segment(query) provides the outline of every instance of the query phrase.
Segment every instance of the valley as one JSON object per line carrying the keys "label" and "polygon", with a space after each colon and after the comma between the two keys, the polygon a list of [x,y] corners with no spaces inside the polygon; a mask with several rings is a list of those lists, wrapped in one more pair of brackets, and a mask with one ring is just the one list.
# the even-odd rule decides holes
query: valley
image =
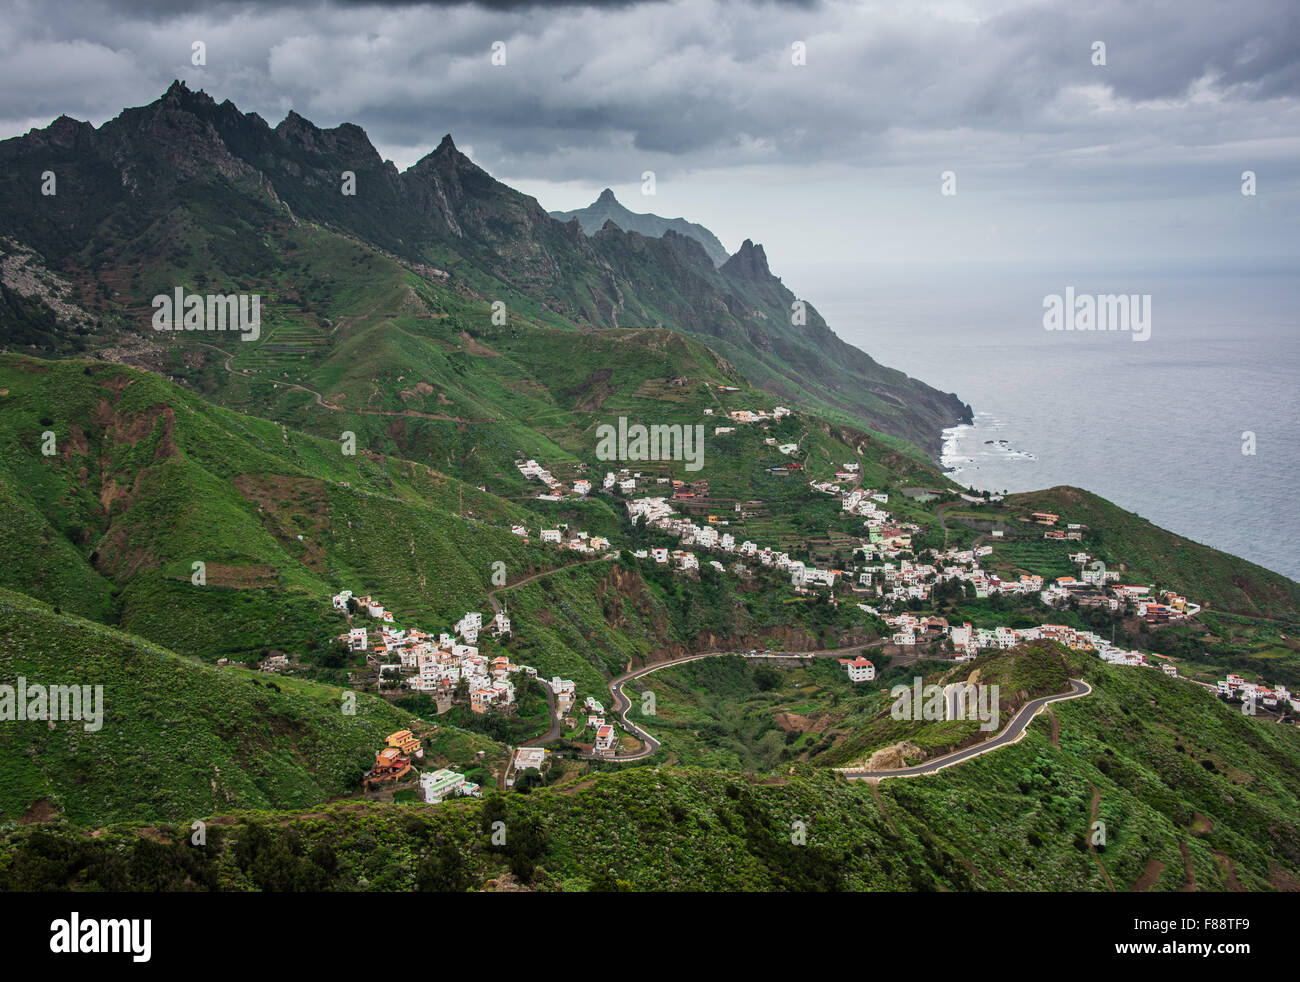
{"label": "valley", "polygon": [[[969,492],[936,464],[942,429],[970,420],[970,407],[849,347],[772,273],[760,244],[719,257],[711,232],[640,214],[630,231],[581,211],[559,220],[473,163],[449,138],[405,172],[385,163],[358,126],[321,129],[293,111],[277,126],[177,82],[159,100],[95,127],[66,118],[0,145],[0,342],[0,679],[105,686],[102,731],[59,720],[6,720],[0,800],[0,882],[18,889],[151,890],[930,890],[1293,889],[1300,885],[1300,583],[1161,529],[1078,487],[1005,495]],[[153,330],[154,296],[256,297],[256,331]],[[58,197],[35,203],[17,182],[38,163],[61,174]],[[934,712],[899,715],[897,691],[935,690]],[[209,831],[204,851],[186,844],[196,821]],[[502,848],[486,833],[500,820],[513,830]],[[338,194],[341,171],[354,172],[357,195]],[[634,215],[607,193],[600,213]]]}

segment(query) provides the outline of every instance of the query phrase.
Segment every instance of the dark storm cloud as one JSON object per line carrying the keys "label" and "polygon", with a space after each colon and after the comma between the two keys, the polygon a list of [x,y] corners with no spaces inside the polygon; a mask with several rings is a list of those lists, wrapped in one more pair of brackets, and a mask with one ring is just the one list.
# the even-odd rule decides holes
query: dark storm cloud
{"label": "dark storm cloud", "polygon": [[[724,0],[657,0],[550,4],[497,0],[476,3],[271,3],[81,0],[53,7],[34,0],[8,0],[0,46],[0,135],[14,135],[64,113],[99,123],[125,107],[153,101],[176,77],[277,123],[291,107],[323,127],[356,121],[384,154],[406,167],[447,133],[502,179],[604,186],[616,175],[738,173],[746,169],[793,170],[815,185],[832,172],[870,171],[875,186],[935,181],[940,169],[958,168],[965,184],[1009,201],[1176,198],[1254,167],[1267,172],[1273,189],[1294,185],[1300,153],[1300,8],[1267,0],[1133,3],[1111,0],[1083,6],[1025,0],[940,0],[906,3],[835,0],[746,4]],[[207,65],[190,65],[192,42],[206,44]],[[1106,45],[1106,65],[1092,62],[1093,42]],[[490,62],[496,42],[505,44],[506,66]],[[805,45],[806,65],[792,63],[794,44]]]}
{"label": "dark storm cloud", "polygon": [[[1065,5],[930,5],[688,2],[607,0],[547,5],[510,0],[476,3],[217,3],[165,0],[137,4],[83,1],[52,11],[28,2],[15,2],[0,87],[0,115],[11,123],[62,111],[100,117],[123,104],[124,94],[147,101],[177,75],[241,106],[278,117],[289,104],[321,123],[355,119],[381,143],[420,144],[434,131],[457,130],[468,140],[511,156],[546,157],[558,148],[623,146],[633,153],[700,156],[698,163],[774,161],[791,155],[842,160],[872,150],[879,134],[900,129],[940,133],[960,128],[1030,137],[1068,131],[1088,141],[1127,124],[1131,103],[1186,99],[1199,88],[1207,101],[1170,126],[1231,125],[1231,118],[1210,120],[1219,107],[1295,97],[1300,78],[1300,13],[1268,2],[1217,5],[1103,3],[1081,11]],[[191,69],[187,37],[206,41],[207,66]],[[490,46],[504,41],[510,63],[495,70],[488,62]],[[1092,41],[1107,44],[1106,67],[1090,63]],[[790,65],[790,45],[807,44],[807,65]]]}
{"label": "dark storm cloud", "polygon": [[[117,4],[124,12],[136,15],[172,16],[195,13],[213,14],[232,10],[307,9],[313,6],[360,9],[369,8],[444,8],[470,6],[492,11],[503,12],[527,10],[571,8],[616,9],[642,4],[665,3],[671,0],[320,0],[318,4],[305,3],[300,0],[132,0]],[[821,0],[763,0],[764,3],[806,8],[815,6]]]}

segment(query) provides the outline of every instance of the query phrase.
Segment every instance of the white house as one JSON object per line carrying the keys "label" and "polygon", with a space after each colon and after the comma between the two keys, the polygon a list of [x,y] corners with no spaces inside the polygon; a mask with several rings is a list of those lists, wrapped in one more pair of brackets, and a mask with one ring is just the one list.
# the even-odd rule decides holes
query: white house
{"label": "white house", "polygon": [[594,753],[602,755],[609,754],[613,752],[615,745],[616,738],[614,730],[611,725],[606,724],[602,726],[598,727],[594,747]]}
{"label": "white house", "polygon": [[538,747],[520,747],[516,750],[514,765],[517,772],[527,769],[541,769],[545,761],[546,752],[544,748]]}
{"label": "white house", "polygon": [[425,796],[426,803],[434,804],[439,803],[449,796],[469,796],[480,797],[481,793],[478,785],[466,781],[462,774],[444,768],[434,772],[427,772],[421,775],[420,780]]}
{"label": "white house", "polygon": [[840,663],[846,667],[851,682],[855,683],[865,681],[872,681],[875,677],[875,668],[873,663],[860,655],[854,659],[840,659]]}
{"label": "white house", "polygon": [[477,636],[482,627],[482,615],[478,612],[467,612],[455,626],[455,630],[470,644],[476,644]]}

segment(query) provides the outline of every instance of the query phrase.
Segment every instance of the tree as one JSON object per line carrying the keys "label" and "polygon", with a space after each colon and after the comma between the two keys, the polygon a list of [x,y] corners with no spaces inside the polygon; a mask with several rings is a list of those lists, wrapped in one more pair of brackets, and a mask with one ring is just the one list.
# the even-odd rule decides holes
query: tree
{"label": "tree", "polygon": [[422,892],[464,892],[470,887],[470,881],[463,857],[454,844],[446,841],[434,853],[422,857],[417,867],[416,876],[416,889]]}
{"label": "tree", "polygon": [[314,658],[317,664],[324,668],[341,668],[346,665],[349,654],[349,649],[345,643],[336,639]]}

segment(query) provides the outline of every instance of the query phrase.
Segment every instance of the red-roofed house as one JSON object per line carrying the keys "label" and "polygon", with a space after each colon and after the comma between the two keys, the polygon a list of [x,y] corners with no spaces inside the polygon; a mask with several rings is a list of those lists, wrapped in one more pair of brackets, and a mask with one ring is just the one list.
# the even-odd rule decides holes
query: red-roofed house
{"label": "red-roofed house", "polygon": [[874,664],[860,655],[854,659],[839,659],[841,665],[846,667],[851,682],[872,681],[875,676]]}

